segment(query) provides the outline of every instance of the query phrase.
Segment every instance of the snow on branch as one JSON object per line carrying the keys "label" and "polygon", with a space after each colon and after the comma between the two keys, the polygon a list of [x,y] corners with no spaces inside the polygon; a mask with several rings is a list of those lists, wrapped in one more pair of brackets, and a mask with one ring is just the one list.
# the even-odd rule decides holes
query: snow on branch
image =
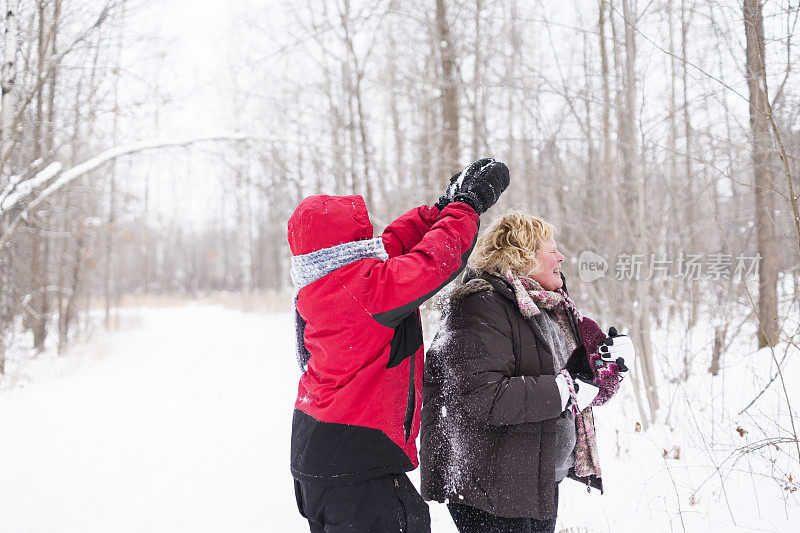
{"label": "snow on branch", "polygon": [[52,180],[62,169],[62,164],[59,162],[53,162],[46,167],[31,178],[20,183],[13,183],[14,186],[7,189],[0,198],[0,215],[12,209],[33,192],[37,188]]}
{"label": "snow on branch", "polygon": [[129,143],[111,148],[76,166],[61,172],[61,163],[53,162],[33,177],[17,185],[0,203],[0,217],[7,215],[9,210],[30,196],[35,189],[51,181],[50,185],[33,198],[8,227],[0,238],[0,249],[8,242],[21,221],[26,219],[29,213],[40,205],[45,200],[71,182],[111,161],[120,157],[154,149],[188,146],[195,143],[215,141],[238,141],[253,140],[267,142],[286,142],[286,140],[274,137],[234,132],[170,138],[157,138]]}

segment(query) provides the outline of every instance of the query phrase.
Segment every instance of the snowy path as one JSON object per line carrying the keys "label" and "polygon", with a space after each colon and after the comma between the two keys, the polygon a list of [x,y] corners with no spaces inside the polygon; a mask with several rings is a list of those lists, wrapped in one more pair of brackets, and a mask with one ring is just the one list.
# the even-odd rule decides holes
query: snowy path
{"label": "snowy path", "polygon": [[[298,374],[293,357],[293,324],[290,315],[248,314],[210,306],[191,306],[142,310],[140,328],[89,344],[90,356],[69,356],[74,362],[39,360],[39,367],[63,369],[22,388],[0,393],[0,533],[288,532],[309,530],[297,512],[288,467],[290,424]],[[670,431],[634,432],[635,415],[631,398],[622,397],[597,412],[598,434],[607,494],[588,494],[575,482],[564,482],[558,528],[580,528],[581,533],[605,531],[795,531],[799,513],[793,496],[784,504],[782,492],[768,476],[759,481],[749,473],[730,479],[724,496],[704,493],[696,506],[688,504],[693,488],[711,471],[702,447]],[[452,533],[456,531],[443,505],[432,504],[433,532]],[[682,460],[668,460],[661,453],[674,443],[681,443]],[[418,484],[418,470],[410,476]],[[738,528],[731,523],[735,512]]]}
{"label": "snowy path", "polygon": [[[35,384],[0,399],[0,532],[58,532],[301,531],[303,524],[296,512],[288,466],[288,435],[296,383],[284,377],[296,375],[286,354],[292,352],[289,315],[275,318],[205,307],[146,310],[142,330],[118,335],[113,355],[92,362],[67,376]],[[274,528],[276,517],[289,528]]]}

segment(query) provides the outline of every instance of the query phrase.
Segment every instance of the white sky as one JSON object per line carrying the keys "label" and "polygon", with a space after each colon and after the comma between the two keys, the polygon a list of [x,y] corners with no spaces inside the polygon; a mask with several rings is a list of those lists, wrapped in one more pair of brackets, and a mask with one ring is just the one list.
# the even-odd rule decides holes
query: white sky
{"label": "white sky", "polygon": [[[228,29],[235,20],[235,11],[241,8],[242,2],[235,0],[161,0],[130,10],[130,21],[125,25],[132,38],[142,37],[141,42],[127,48],[127,60],[123,60],[133,77],[149,78],[152,89],[170,97],[158,112],[158,116],[138,117],[124,136],[127,141],[151,137],[187,135],[231,129],[225,120],[225,96],[219,89],[225,69]],[[220,203],[220,167],[211,162],[202,149],[177,149],[149,154],[136,160],[152,162],[150,176],[151,202],[166,224],[171,224],[176,218],[191,222],[206,222]]]}

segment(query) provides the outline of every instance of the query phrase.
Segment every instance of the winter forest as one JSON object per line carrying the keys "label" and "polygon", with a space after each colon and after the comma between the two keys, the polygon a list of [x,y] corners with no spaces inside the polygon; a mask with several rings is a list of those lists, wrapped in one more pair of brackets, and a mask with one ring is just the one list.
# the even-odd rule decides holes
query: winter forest
{"label": "winter forest", "polygon": [[[363,195],[377,236],[389,222],[414,206],[434,203],[454,173],[475,159],[492,156],[508,164],[512,185],[481,223],[514,208],[552,221],[573,301],[606,328],[614,324],[632,337],[638,356],[620,395],[595,413],[606,488],[603,495],[564,483],[556,531],[797,531],[800,517],[800,39],[800,4],[791,0],[295,0],[1,0],[2,99],[0,103],[0,531],[308,531],[297,510],[288,465],[289,430],[297,385],[287,220],[302,198],[317,193]],[[441,319],[435,300],[423,308],[426,348]],[[444,507],[431,502],[433,531],[456,531]]]}

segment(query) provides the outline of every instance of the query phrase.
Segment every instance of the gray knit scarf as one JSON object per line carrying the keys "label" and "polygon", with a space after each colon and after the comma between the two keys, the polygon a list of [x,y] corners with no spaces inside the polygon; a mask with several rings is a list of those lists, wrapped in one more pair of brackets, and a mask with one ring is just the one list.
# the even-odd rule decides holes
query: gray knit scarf
{"label": "gray knit scarf", "polygon": [[304,336],[305,322],[297,310],[297,299],[299,290],[341,267],[362,259],[371,258],[387,260],[388,256],[381,237],[371,239],[348,242],[309,253],[292,257],[291,276],[295,290],[294,295],[294,301],[296,329],[296,357],[301,370],[305,371],[307,363],[311,356],[304,344]]}

